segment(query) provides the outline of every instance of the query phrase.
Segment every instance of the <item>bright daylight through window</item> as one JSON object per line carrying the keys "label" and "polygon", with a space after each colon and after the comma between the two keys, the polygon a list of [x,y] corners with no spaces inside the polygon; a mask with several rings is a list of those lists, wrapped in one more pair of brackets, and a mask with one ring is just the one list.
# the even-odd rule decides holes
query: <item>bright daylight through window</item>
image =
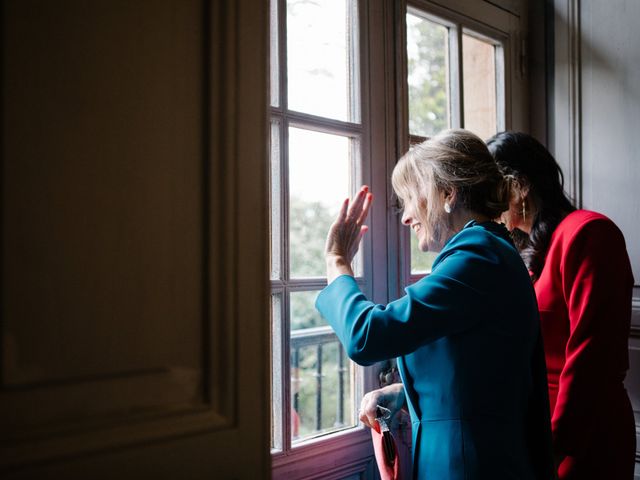
{"label": "bright daylight through window", "polygon": [[[407,74],[409,125],[409,144],[416,144],[446,128],[465,128],[475,133],[483,139],[487,139],[498,131],[498,126],[503,125],[504,109],[498,108],[504,97],[499,81],[503,75],[502,49],[499,42],[480,35],[457,24],[426,13],[411,7],[406,16],[407,40]],[[429,272],[436,254],[430,252],[424,253],[419,251],[415,235],[411,235],[410,272],[413,280]],[[462,73],[459,68],[457,58],[462,58]]]}
{"label": "bright daylight through window", "polygon": [[[357,368],[347,358],[333,331],[314,309],[315,298],[325,284],[324,242],[330,225],[337,214],[341,199],[351,194],[360,182],[361,161],[360,152],[363,129],[360,118],[357,6],[355,0],[272,0],[271,63],[272,73],[271,132],[272,330],[272,450],[286,452],[304,440],[357,425],[355,414]],[[360,276],[362,267],[355,269]]]}
{"label": "bright daylight through window", "polygon": [[[357,428],[357,410],[366,380],[373,387],[375,372],[357,367],[346,356],[334,333],[314,308],[316,296],[326,286],[324,252],[326,234],[344,197],[351,196],[364,181],[378,183],[376,193],[388,185],[390,166],[403,149],[447,128],[466,127],[485,138],[504,126],[503,41],[459,23],[462,16],[441,17],[416,7],[430,2],[410,3],[408,10],[392,20],[406,27],[405,57],[383,60],[379,50],[383,44],[391,52],[403,36],[388,35],[366,23],[376,17],[378,28],[392,12],[382,13],[378,1],[336,0],[271,0],[271,105],[270,109],[272,360],[272,427],[271,444],[275,468],[286,468],[290,459],[317,444],[316,438],[337,439],[333,433]],[[429,272],[435,254],[419,252],[413,234],[400,238],[412,247],[408,255],[403,243],[385,251],[384,240],[398,233],[397,218],[386,216],[385,208],[381,208],[370,232],[354,263],[357,280],[364,291],[393,296],[404,281],[413,281]],[[406,104],[397,110],[407,112],[406,119],[396,115],[393,103],[406,90]],[[367,431],[352,431],[341,437],[359,436],[368,442]],[[401,79],[395,68],[406,67],[406,79]],[[384,205],[384,194],[377,197],[375,205]],[[383,264],[374,284],[372,273]],[[380,245],[374,250],[374,234]],[[406,259],[407,266],[401,266],[400,258]],[[361,45],[361,41],[371,42],[376,45]]]}

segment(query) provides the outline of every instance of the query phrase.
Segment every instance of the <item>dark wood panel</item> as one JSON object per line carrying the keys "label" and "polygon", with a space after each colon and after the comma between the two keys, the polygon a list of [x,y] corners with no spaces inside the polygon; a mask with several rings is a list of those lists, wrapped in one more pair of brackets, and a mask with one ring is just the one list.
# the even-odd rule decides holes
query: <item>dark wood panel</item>
{"label": "dark wood panel", "polygon": [[0,67],[2,103],[1,186],[0,413],[0,478],[267,478],[269,470],[268,279],[267,103],[268,5],[247,0],[111,0],[81,1],[7,0],[2,3]]}
{"label": "dark wood panel", "polygon": [[168,0],[132,2],[121,0],[78,1],[6,0],[2,5],[2,259],[0,440],[13,447],[13,442],[88,429],[175,412],[206,411],[211,378],[207,355],[211,320],[206,305],[209,300],[206,203],[208,114],[207,78],[208,7],[201,1]]}
{"label": "dark wood panel", "polygon": [[167,0],[157,2],[97,1],[4,1],[3,154],[3,384],[13,386],[157,368],[198,368],[201,359],[202,203],[202,24],[200,3]]}

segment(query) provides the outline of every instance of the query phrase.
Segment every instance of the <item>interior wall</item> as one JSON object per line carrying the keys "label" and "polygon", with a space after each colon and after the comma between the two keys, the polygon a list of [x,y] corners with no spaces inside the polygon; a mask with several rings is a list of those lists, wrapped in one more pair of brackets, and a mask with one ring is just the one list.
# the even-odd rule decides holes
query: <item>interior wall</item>
{"label": "interior wall", "polygon": [[[631,334],[629,348],[631,367],[627,376],[627,385],[636,415],[636,431],[640,432],[640,203],[637,190],[640,179],[640,159],[636,143],[638,123],[640,119],[640,32],[636,21],[640,16],[640,3],[634,0],[613,0],[606,2],[595,0],[556,0],[548,5],[552,10],[554,44],[552,64],[553,70],[553,90],[550,100],[550,144],[568,179],[569,190],[581,207],[603,213],[611,218],[624,233],[635,279]],[[636,478],[640,478],[640,466],[636,467]],[[640,448],[635,457],[640,463]]]}

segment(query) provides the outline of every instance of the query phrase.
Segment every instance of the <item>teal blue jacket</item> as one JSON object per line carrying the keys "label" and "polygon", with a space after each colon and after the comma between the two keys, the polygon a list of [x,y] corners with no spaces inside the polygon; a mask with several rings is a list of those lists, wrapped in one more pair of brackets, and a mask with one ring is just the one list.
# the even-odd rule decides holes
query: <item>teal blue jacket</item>
{"label": "teal blue jacket", "polygon": [[406,289],[406,295],[387,305],[377,305],[367,300],[352,277],[345,275],[338,277],[320,293],[315,306],[333,328],[350,358],[363,366],[398,356],[398,364],[412,421],[414,478],[439,480],[516,479],[552,478],[549,410],[544,357],[542,348],[536,299],[529,275],[505,228],[493,222],[477,223],[473,221],[449,240],[434,262],[431,273]]}

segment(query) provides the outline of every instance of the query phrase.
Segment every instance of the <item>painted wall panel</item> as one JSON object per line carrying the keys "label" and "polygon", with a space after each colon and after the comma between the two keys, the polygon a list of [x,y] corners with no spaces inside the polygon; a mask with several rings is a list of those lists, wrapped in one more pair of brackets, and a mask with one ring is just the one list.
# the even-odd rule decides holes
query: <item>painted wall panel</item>
{"label": "painted wall panel", "polygon": [[640,51],[637,47],[640,43],[640,32],[634,19],[640,18],[640,3],[632,0],[615,0],[611,2],[600,2],[591,0],[581,2],[581,16],[582,148],[582,177],[583,203],[585,207],[604,213],[612,218],[624,232],[636,282],[640,285],[640,201],[637,194],[637,189],[640,182],[640,154],[636,142],[638,126],[640,122]]}

